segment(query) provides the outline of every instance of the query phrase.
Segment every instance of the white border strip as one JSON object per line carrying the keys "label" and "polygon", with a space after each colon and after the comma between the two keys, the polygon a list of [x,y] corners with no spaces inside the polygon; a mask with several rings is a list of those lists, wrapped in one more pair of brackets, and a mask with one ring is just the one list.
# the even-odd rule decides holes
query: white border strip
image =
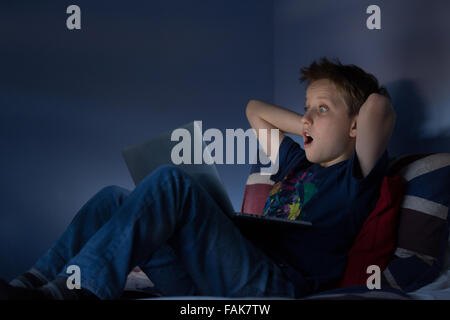
{"label": "white border strip", "polygon": [[398,284],[390,271],[388,267],[387,266],[383,272],[383,274],[388,283],[392,286],[391,287],[401,290],[402,290]]}
{"label": "white border strip", "polygon": [[431,155],[417,160],[406,166],[398,172],[405,180],[409,181],[419,176],[450,165],[450,153],[439,153],[437,154]]}
{"label": "white border strip", "polygon": [[408,258],[412,256],[416,256],[423,261],[429,265],[432,265],[436,260],[436,258],[426,255],[417,253],[417,252],[402,248],[397,248],[394,254],[400,258]]}
{"label": "white border strip", "polygon": [[409,195],[405,195],[401,206],[402,208],[409,209],[422,212],[427,214],[441,219],[446,220],[448,216],[448,207],[438,203],[422,198],[415,196]]}

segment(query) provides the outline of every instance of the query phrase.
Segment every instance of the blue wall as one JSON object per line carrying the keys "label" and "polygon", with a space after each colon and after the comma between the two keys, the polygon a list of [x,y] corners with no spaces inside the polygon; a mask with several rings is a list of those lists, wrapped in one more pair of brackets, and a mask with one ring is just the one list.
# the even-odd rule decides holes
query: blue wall
{"label": "blue wall", "polygon": [[[0,6],[0,145],[2,153],[0,171],[0,278],[10,278],[27,269],[60,235],[82,205],[102,187],[113,184],[132,189],[134,185],[120,153],[121,149],[193,120],[203,120],[203,129],[218,128],[225,134],[225,128],[249,128],[244,108],[251,98],[273,99],[273,0],[133,1],[31,1],[1,1]],[[236,210],[240,208],[249,165],[217,165]],[[70,32],[66,27],[66,8],[74,2],[81,7],[82,30]]]}
{"label": "blue wall", "polygon": [[[423,0],[370,1],[354,0],[339,1],[329,0],[302,1],[296,0],[276,0],[274,8],[274,56],[275,60],[274,79],[274,102],[303,113],[306,86],[298,81],[300,68],[308,65],[320,56],[337,57],[345,64],[354,64],[375,75],[383,85],[387,87],[393,99],[393,106],[397,113],[397,123],[388,148],[391,157],[407,153],[430,152],[450,152],[450,21],[448,17],[450,10],[450,2],[446,0],[427,1]],[[381,10],[381,30],[369,30],[366,26],[366,19],[370,16],[366,12],[367,6],[377,4]]]}

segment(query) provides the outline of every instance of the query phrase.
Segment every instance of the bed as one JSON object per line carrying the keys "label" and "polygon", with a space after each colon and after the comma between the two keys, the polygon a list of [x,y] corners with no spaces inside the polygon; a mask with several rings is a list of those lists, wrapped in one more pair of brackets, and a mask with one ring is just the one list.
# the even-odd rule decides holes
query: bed
{"label": "bed", "polygon": [[[398,218],[392,227],[395,232],[395,241],[377,231],[376,237],[378,242],[383,241],[384,250],[387,242],[391,241],[392,249],[383,255],[389,254],[386,265],[382,267],[382,288],[371,290],[361,284],[343,286],[302,298],[302,300],[382,299],[395,300],[450,300],[450,246],[448,209],[450,201],[450,153],[429,153],[425,154],[408,154],[390,159],[388,173],[390,177],[400,177],[404,183],[404,187],[397,212]],[[224,297],[164,297],[159,294],[151,281],[137,266],[129,273],[122,299],[182,299],[186,300],[225,299]],[[273,184],[267,176],[255,177],[260,171],[257,165],[253,165],[245,187],[245,192],[241,211],[251,213],[260,210]],[[372,251],[379,250],[374,241]],[[384,210],[378,216],[387,215]],[[365,265],[372,262],[364,260]],[[245,297],[259,299],[262,297]]]}

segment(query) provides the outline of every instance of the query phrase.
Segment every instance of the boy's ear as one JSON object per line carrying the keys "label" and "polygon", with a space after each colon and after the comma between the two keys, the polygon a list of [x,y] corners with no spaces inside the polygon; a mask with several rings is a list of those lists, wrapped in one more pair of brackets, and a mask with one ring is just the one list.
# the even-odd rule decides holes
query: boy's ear
{"label": "boy's ear", "polygon": [[349,134],[351,138],[356,138],[357,132],[357,121],[358,115],[355,115],[351,121],[351,125]]}

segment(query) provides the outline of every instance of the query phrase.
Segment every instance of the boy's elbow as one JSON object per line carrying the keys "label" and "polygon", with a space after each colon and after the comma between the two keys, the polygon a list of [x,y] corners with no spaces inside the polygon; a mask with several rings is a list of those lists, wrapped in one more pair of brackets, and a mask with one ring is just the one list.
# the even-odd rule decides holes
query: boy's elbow
{"label": "boy's elbow", "polygon": [[374,94],[370,97],[371,99],[369,104],[368,102],[365,112],[370,118],[375,119],[379,119],[384,122],[395,122],[396,118],[396,113],[389,99],[384,96],[376,94]]}
{"label": "boy's elbow", "polygon": [[255,102],[258,100],[252,99],[247,103],[246,110],[246,116],[248,117],[254,112],[255,106]]}

